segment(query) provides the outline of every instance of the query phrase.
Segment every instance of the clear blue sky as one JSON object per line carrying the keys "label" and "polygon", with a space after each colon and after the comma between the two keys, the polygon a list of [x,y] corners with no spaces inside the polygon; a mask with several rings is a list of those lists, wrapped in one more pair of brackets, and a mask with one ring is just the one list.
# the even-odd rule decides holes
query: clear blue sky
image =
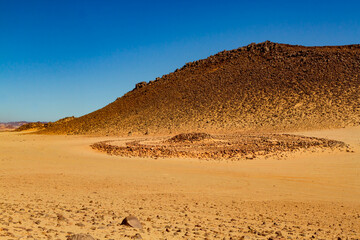
{"label": "clear blue sky", "polygon": [[360,43],[360,1],[225,1],[185,1],[138,1],[46,0],[42,1],[32,0],[0,0],[0,121],[53,121],[66,116],[80,116],[100,108],[111,102],[133,88],[137,82],[151,80],[170,72],[190,61],[201,59],[225,49],[229,50],[255,42],[261,42],[267,40],[283,43],[307,45],[339,45]]}

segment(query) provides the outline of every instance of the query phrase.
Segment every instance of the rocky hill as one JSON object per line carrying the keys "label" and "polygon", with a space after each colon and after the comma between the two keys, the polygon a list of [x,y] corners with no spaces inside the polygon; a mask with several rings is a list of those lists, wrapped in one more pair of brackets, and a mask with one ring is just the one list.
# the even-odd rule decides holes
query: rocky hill
{"label": "rocky hill", "polygon": [[44,133],[77,134],[108,134],[115,135],[138,134],[161,134],[197,131],[217,132],[238,131],[276,131],[341,127],[347,126],[360,125],[360,45],[309,47],[273,43],[267,41],[259,44],[253,44],[230,51],[224,51],[202,60],[188,63],[180,69],[149,82],[143,82],[136,85],[135,89],[101,109],[70,121],[50,126],[43,130]]}
{"label": "rocky hill", "polygon": [[23,131],[30,130],[43,129],[44,127],[47,123],[43,122],[31,122],[24,124],[13,130],[16,131]]}

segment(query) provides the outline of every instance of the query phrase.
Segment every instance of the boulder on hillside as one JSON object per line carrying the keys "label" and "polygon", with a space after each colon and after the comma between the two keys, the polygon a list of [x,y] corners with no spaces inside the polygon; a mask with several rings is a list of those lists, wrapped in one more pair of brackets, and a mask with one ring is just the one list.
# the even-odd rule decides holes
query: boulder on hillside
{"label": "boulder on hillside", "polygon": [[144,81],[139,83],[138,82],[135,86],[135,89],[139,89],[146,86],[147,84],[148,83]]}

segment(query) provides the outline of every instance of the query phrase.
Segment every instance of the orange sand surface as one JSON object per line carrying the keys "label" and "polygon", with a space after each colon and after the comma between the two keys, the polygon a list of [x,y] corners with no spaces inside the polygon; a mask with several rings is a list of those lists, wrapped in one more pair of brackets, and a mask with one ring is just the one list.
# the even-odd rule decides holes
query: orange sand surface
{"label": "orange sand surface", "polygon": [[[296,133],[302,135],[328,138],[343,141],[349,145],[355,152],[325,151],[292,153],[280,158],[263,158],[233,162],[186,159],[147,159],[112,156],[92,150],[89,145],[93,143],[113,139],[109,137],[60,136],[37,135],[9,132],[0,132],[0,239],[65,239],[73,233],[88,233],[98,239],[139,239],[139,233],[143,239],[336,239],[360,239],[360,127]],[[136,215],[144,226],[140,231],[120,224],[122,219],[129,215]]]}

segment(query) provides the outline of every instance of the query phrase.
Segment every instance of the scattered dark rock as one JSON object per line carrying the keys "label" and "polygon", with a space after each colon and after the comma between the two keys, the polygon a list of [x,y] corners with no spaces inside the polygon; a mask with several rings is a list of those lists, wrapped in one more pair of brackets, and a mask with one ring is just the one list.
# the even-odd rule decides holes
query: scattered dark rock
{"label": "scattered dark rock", "polygon": [[67,240],[95,240],[91,235],[83,234],[75,234],[67,238]]}
{"label": "scattered dark rock", "polygon": [[282,237],[283,236],[281,231],[276,231],[275,233],[278,237]]}
{"label": "scattered dark rock", "polygon": [[67,221],[67,219],[61,214],[57,214],[57,220],[60,221]]}
{"label": "scattered dark rock", "polygon": [[322,149],[326,148],[334,150],[337,149],[341,151],[348,147],[344,142],[320,138],[308,137],[286,134],[255,134],[251,135],[247,134],[211,135],[204,133],[190,133],[186,134],[180,134],[166,140],[163,139],[149,143],[141,140],[126,142],[124,147],[124,144],[118,145],[112,141],[104,141],[91,145],[92,148],[113,155],[117,155],[127,157],[149,157],[153,158],[164,157],[191,158],[225,160],[227,159],[233,161],[235,160],[246,159],[250,160],[262,156],[269,156],[274,155],[281,157],[284,152],[294,152],[302,149],[307,150],[312,150],[315,148]]}
{"label": "scattered dark rock", "polygon": [[130,238],[133,239],[139,240],[143,239],[141,235],[138,233],[135,234],[135,235]]}
{"label": "scattered dark rock", "polygon": [[210,134],[204,133],[181,133],[183,134],[179,134],[169,139],[168,142],[192,142],[199,141],[207,139],[211,139],[212,138]]}

